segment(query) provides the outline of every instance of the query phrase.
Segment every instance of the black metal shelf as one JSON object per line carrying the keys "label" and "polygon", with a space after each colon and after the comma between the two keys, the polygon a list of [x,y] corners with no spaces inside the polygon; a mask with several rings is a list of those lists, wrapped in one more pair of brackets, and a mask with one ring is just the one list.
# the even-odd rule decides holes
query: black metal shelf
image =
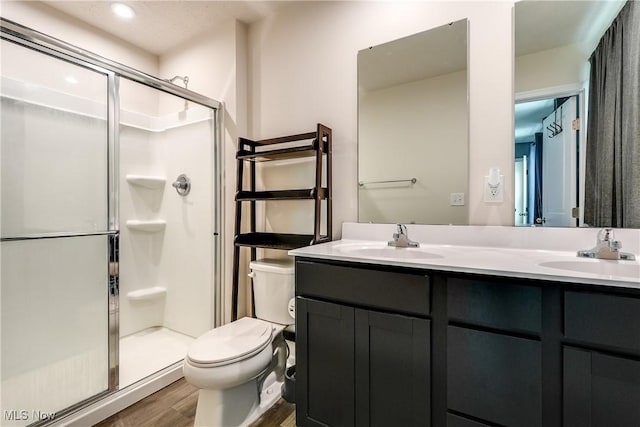
{"label": "black metal shelf", "polygon": [[275,144],[280,144],[292,142],[296,142],[306,140],[313,140],[317,139],[318,133],[314,131],[310,132],[286,136],[260,140],[253,140],[246,138],[240,137],[239,140],[240,144],[248,145],[254,147],[262,147]]}
{"label": "black metal shelf", "polygon": [[[313,200],[316,196],[316,188],[311,188],[309,189],[281,190],[265,191],[241,191],[236,194],[236,201],[249,201],[272,200]],[[322,200],[327,198],[328,190],[322,187],[319,191],[319,196]]]}
{"label": "black metal shelf", "polygon": [[[237,176],[234,255],[232,294],[232,320],[237,319],[240,252],[241,247],[249,247],[251,251],[251,260],[256,260],[257,248],[266,249],[288,250],[330,241],[332,233],[332,200],[331,196],[332,180],[331,156],[332,134],[331,129],[321,124],[317,124],[316,131],[263,140],[252,140],[239,137],[236,155],[237,165]],[[273,201],[276,200],[313,200],[314,212],[313,234],[302,234],[263,232],[256,232],[256,201]],[[256,191],[256,163],[264,161],[281,160],[314,156],[315,168],[315,182],[312,188],[301,189]],[[244,202],[249,202],[248,210],[244,213],[250,215],[249,232],[243,232],[242,209]],[[327,234],[321,235],[321,217],[326,221],[324,228]],[[245,163],[248,163],[249,173],[244,172]],[[323,187],[322,178],[326,174],[326,186]],[[322,208],[326,208],[326,215],[322,216]],[[245,183],[249,189],[245,190]]]}
{"label": "black metal shelf", "polygon": [[265,150],[256,152],[245,150],[238,151],[236,158],[239,160],[249,160],[259,162],[263,161],[282,160],[305,157],[310,157],[315,156],[315,150],[313,146],[305,146],[307,145],[295,147],[271,150]]}
{"label": "black metal shelf", "polygon": [[314,243],[314,236],[310,234],[273,233],[261,232],[252,232],[236,236],[235,245],[257,248],[271,249],[290,250],[302,247],[308,246]]}

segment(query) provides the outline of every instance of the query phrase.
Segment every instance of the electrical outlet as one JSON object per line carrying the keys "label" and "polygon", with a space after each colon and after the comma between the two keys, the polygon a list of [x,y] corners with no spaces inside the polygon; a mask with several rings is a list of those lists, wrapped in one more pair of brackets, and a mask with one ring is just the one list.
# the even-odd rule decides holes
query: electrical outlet
{"label": "electrical outlet", "polygon": [[464,193],[450,193],[450,206],[464,206],[465,202],[464,201]]}
{"label": "electrical outlet", "polygon": [[484,201],[487,203],[498,203],[503,202],[503,198],[504,176],[500,174],[499,178],[499,182],[497,184],[493,185],[489,183],[489,177],[485,176],[484,179]]}

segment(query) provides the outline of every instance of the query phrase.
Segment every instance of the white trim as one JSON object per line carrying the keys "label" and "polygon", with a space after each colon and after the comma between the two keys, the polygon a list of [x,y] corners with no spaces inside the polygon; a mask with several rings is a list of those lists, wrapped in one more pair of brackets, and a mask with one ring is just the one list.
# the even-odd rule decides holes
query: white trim
{"label": "white trim", "polygon": [[587,82],[583,82],[544,88],[521,92],[515,94],[515,103],[538,100],[548,98],[554,98],[568,96],[578,95],[583,91]]}

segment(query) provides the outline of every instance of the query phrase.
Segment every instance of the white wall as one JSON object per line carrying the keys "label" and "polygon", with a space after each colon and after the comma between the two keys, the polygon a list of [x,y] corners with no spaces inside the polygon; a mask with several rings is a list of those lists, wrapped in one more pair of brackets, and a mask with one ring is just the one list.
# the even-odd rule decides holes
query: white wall
{"label": "white wall", "polygon": [[560,86],[584,84],[589,76],[588,54],[584,53],[577,45],[571,44],[552,49],[542,51],[516,57],[514,67],[515,75],[514,80],[515,92],[519,93]]}
{"label": "white wall", "polygon": [[[467,199],[470,224],[513,224],[512,184],[513,180],[513,84],[512,2],[303,2],[291,6],[251,26],[249,33],[250,136],[258,139],[312,130],[317,121],[333,128],[334,148],[334,223],[338,225],[345,221],[355,221],[357,217],[357,56],[358,50],[465,18],[469,19],[469,154],[469,191]],[[505,202],[496,206],[482,202],[482,181],[490,167],[499,167],[505,175]],[[339,226],[333,229],[334,238],[340,236]]]}
{"label": "white wall", "polygon": [[394,180],[416,178],[416,184],[366,184],[359,188],[359,221],[376,223],[467,224],[467,209],[463,206],[450,206],[450,193],[466,193],[468,169],[467,155],[468,145],[467,118],[467,71],[461,71],[359,94],[359,180],[366,181]]}

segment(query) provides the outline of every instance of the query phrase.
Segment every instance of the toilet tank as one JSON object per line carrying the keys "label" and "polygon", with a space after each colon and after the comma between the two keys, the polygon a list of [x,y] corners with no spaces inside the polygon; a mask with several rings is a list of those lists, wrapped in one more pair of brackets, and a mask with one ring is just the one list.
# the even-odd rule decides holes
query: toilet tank
{"label": "toilet tank", "polygon": [[288,307],[289,303],[294,297],[294,266],[292,260],[274,259],[265,258],[250,262],[251,273],[249,275],[252,279],[255,304],[255,311],[256,317],[260,319],[285,325],[289,325],[294,323],[294,319],[289,312]]}

